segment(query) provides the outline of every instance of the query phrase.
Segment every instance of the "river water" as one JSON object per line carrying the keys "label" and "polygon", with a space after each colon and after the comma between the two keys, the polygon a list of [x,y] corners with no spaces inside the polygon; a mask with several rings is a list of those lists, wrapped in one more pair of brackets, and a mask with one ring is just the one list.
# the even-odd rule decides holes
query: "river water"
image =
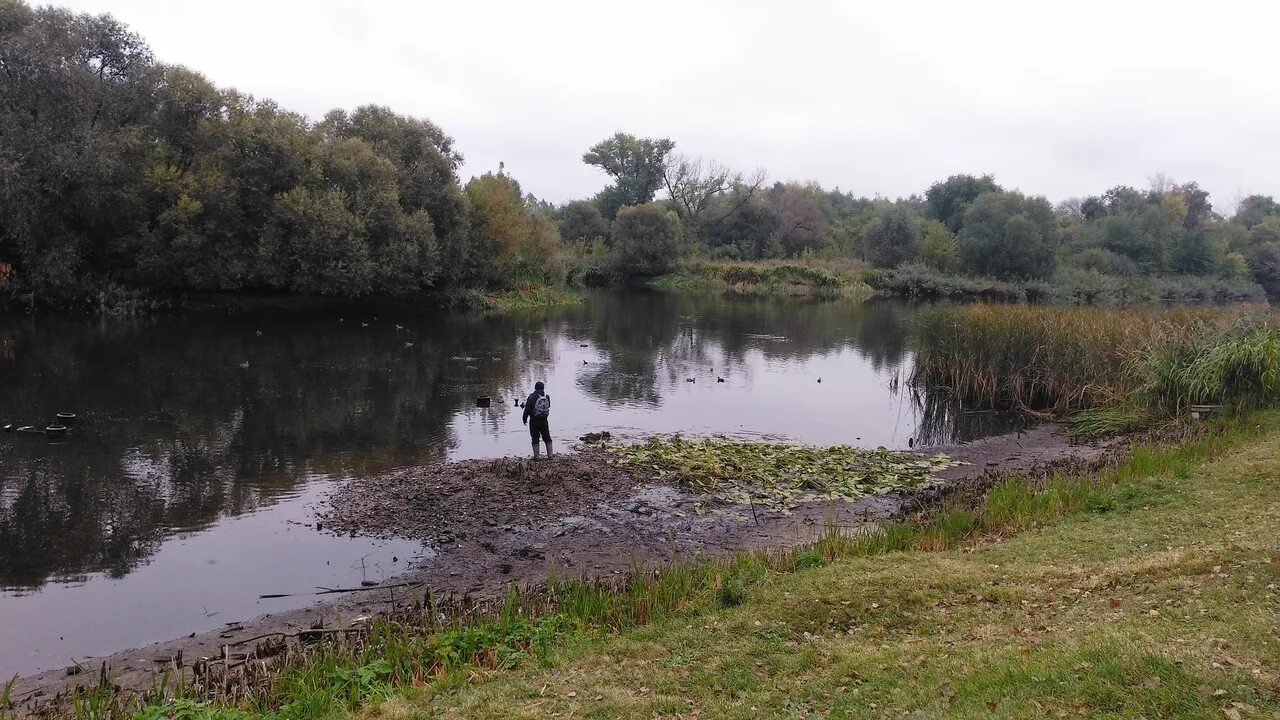
{"label": "river water", "polygon": [[[562,448],[586,431],[723,433],[894,448],[966,440],[1010,429],[1008,417],[948,413],[936,402],[899,389],[911,366],[907,327],[914,309],[898,302],[857,303],[633,293],[594,293],[579,307],[501,316],[419,316],[400,310],[204,313],[130,320],[0,317],[0,424],[43,426],[60,410],[78,414],[68,439],[54,443],[37,434],[0,433],[0,678],[65,666],[115,651],[305,605],[310,596],[260,600],[261,593],[311,593],[318,587],[350,587],[396,575],[429,550],[410,542],[334,537],[316,529],[312,510],[337,480],[429,461],[529,453],[530,444],[515,403],[543,379],[553,400],[552,429]],[[481,394],[493,398],[490,408],[475,407]]]}

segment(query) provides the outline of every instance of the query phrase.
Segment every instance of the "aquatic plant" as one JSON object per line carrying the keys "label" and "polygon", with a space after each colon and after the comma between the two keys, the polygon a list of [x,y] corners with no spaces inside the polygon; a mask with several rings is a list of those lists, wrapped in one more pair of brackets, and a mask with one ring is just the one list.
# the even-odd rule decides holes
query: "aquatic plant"
{"label": "aquatic plant", "polygon": [[959,464],[942,454],[928,457],[912,453],[891,452],[883,448],[868,450],[845,445],[826,447],[765,442],[747,442],[720,438],[690,439],[678,436],[656,436],[641,444],[612,446],[619,466],[643,474],[649,474],[725,502],[767,506],[784,512],[803,502],[833,498],[848,499],[921,485],[933,478],[933,473]]}

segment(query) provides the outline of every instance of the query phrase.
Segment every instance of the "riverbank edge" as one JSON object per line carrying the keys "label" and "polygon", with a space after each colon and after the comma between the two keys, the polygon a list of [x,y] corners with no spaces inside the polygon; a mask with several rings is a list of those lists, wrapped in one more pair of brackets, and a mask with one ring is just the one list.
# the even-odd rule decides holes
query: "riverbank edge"
{"label": "riverbank edge", "polygon": [[[228,629],[192,634],[186,638],[128,649],[83,663],[76,672],[53,670],[15,678],[9,696],[27,709],[19,716],[35,717],[75,695],[110,696],[113,702],[132,703],[165,685],[171,693],[177,686],[172,677],[185,673],[200,653],[212,648],[243,648],[247,639],[284,634],[297,637],[311,627],[324,627],[328,632],[354,622],[367,629],[374,618],[395,618],[417,599],[411,588],[421,585],[419,574],[412,571],[383,583],[390,602],[363,593],[286,612],[253,618]],[[992,437],[960,445],[928,448],[927,452],[943,452],[967,464],[937,474],[941,482],[893,495],[903,502],[890,523],[956,501],[973,502],[989,488],[1008,477],[1041,478],[1053,472],[1091,472],[1116,460],[1127,446],[1125,437],[1114,437],[1103,443],[1078,443],[1067,439],[1061,426],[1046,424],[1035,430]],[[466,593],[441,595],[435,599],[437,609],[463,607],[492,613],[500,609],[507,584],[500,577],[489,592],[477,597]],[[802,552],[814,542],[812,534],[763,550],[744,548],[728,555],[705,556],[676,566],[730,562],[738,555]],[[587,588],[601,582],[618,587],[636,579],[604,575],[587,575],[581,580]],[[547,591],[546,582],[532,583],[523,591],[535,597]],[[553,568],[548,568],[548,579],[555,582]],[[133,664],[125,672],[116,671],[127,663]],[[140,657],[146,660],[140,669],[137,664]],[[829,511],[818,507],[818,515]]]}
{"label": "riverbank edge", "polygon": [[515,312],[576,305],[584,300],[583,289],[566,286],[530,285],[499,291],[473,289],[424,292],[409,296],[372,296],[359,298],[263,291],[231,292],[167,292],[155,290],[141,290],[84,301],[71,306],[31,306],[19,297],[0,302],[0,316],[82,315],[126,318],[168,314],[200,313],[245,314],[259,312],[406,313],[467,312]]}

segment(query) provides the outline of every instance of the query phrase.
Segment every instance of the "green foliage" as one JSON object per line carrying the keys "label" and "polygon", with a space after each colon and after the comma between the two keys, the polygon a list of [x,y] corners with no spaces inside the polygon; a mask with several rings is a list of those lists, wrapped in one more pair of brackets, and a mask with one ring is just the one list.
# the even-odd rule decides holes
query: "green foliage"
{"label": "green foliage", "polygon": [[583,156],[583,162],[600,168],[615,181],[597,196],[596,203],[606,218],[614,218],[623,206],[640,206],[652,202],[658,190],[662,187],[667,155],[674,149],[675,143],[668,139],[638,138],[629,134],[620,132],[592,146]]}
{"label": "green foliage", "polygon": [[912,331],[918,357],[909,382],[949,390],[968,405],[984,407],[1008,406],[1062,413],[1113,406],[1111,410],[1077,416],[1077,434],[1092,434],[1132,427],[1147,420],[1177,415],[1193,404],[1266,405],[1280,398],[1280,334],[1275,315],[1236,308],[1211,310],[1106,310],[1095,308],[1055,308],[1002,305],[931,309],[917,313]]}
{"label": "green foliage", "polygon": [[713,259],[757,260],[768,256],[771,242],[775,240],[780,220],[778,213],[771,204],[753,194],[748,196],[739,192],[718,197],[700,216],[696,229],[697,237]]}
{"label": "green foliage", "polygon": [[974,176],[970,175],[953,175],[945,180],[934,183],[926,192],[925,196],[930,217],[941,222],[953,234],[959,233],[965,221],[965,214],[970,206],[981,194],[993,192],[1001,192],[1002,188],[996,184],[993,175]]}
{"label": "green foliage", "polygon": [[1221,322],[1203,321],[1184,327],[1163,327],[1143,356],[1136,360],[1137,395],[1156,413],[1174,414],[1193,404],[1265,405],[1280,398],[1280,330],[1274,324],[1274,318],[1245,318],[1226,327]]}
{"label": "green foliage", "polygon": [[958,248],[961,265],[967,272],[994,276],[1002,279],[1041,278],[1051,274],[1054,267],[1059,231],[1050,204],[1043,198],[1029,198],[1017,192],[989,192],[975,198],[965,211],[963,226],[958,236]]}
{"label": "green foliage", "polygon": [[1253,247],[1248,256],[1248,263],[1253,273],[1254,278],[1265,291],[1268,297],[1274,301],[1280,299],[1280,242],[1267,242]]}
{"label": "green foliage", "polygon": [[703,291],[720,292],[738,295],[771,295],[796,297],[841,298],[861,300],[871,297],[871,289],[862,279],[862,273],[800,264],[796,260],[766,263],[735,263],[727,262],[690,264],[671,274],[658,277],[650,282],[650,287],[670,291]]}
{"label": "green foliage", "polygon": [[688,440],[679,436],[655,436],[643,444],[615,446],[610,448],[618,457],[619,466],[689,488],[719,501],[767,506],[785,511],[803,502],[834,498],[851,499],[874,493],[917,486],[931,479],[932,473],[956,465],[943,454],[928,458],[913,454],[889,452],[883,448],[868,450],[846,446],[821,447],[775,443],[734,441],[723,439]]}
{"label": "green foliage", "polygon": [[468,182],[464,191],[469,201],[471,244],[486,260],[482,270],[477,271],[473,281],[484,287],[499,288],[523,284],[526,288],[549,283],[558,283],[562,278],[559,250],[559,240],[551,221],[532,212],[517,182],[501,173],[487,173]]}
{"label": "green foliage", "polygon": [[466,207],[455,173],[461,159],[438,126],[375,106],[331,113],[318,125],[267,102],[217,88],[194,71],[156,64],[142,39],[113,19],[7,2],[0,32],[9,80],[0,87],[0,197],[0,260],[14,269],[15,288],[31,304],[100,307],[99,295],[118,293],[108,286],[186,290],[280,289],[291,292],[342,295],[409,295],[440,284],[459,286],[471,283],[487,260],[469,246]]}
{"label": "green foliage", "polygon": [[918,215],[908,207],[895,205],[885,209],[864,229],[862,245],[867,260],[878,267],[894,267],[914,259],[918,251],[922,230]]}
{"label": "green foliage", "polygon": [[925,265],[938,271],[946,273],[955,271],[958,264],[958,248],[954,235],[948,230],[944,224],[936,220],[928,220],[923,223],[918,255],[918,260]]}
{"label": "green foliage", "polygon": [[1232,222],[1242,226],[1247,229],[1251,229],[1268,218],[1280,215],[1280,204],[1269,196],[1257,195],[1252,195],[1242,200],[1235,214],[1232,218]]}
{"label": "green foliage", "polygon": [[[777,217],[775,236],[780,250],[787,255],[794,256],[821,246],[828,222],[821,209],[821,202],[826,195],[815,185],[801,185],[793,183],[777,183],[765,193],[765,198],[772,208]],[[767,252],[764,257],[780,257],[783,255]]]}
{"label": "green foliage", "polygon": [[683,252],[680,221],[675,213],[656,203],[645,205],[623,207],[618,213],[611,230],[611,242],[617,270],[624,276],[652,277],[670,272],[678,263]]}
{"label": "green foliage", "polygon": [[559,231],[562,241],[568,243],[580,240],[589,241],[599,238],[604,238],[608,236],[609,226],[599,209],[592,203],[588,201],[574,201],[565,206],[559,226]]}
{"label": "green foliage", "polygon": [[1088,271],[1120,277],[1130,277],[1139,273],[1137,264],[1130,258],[1102,247],[1088,247],[1064,259],[1072,266]]}

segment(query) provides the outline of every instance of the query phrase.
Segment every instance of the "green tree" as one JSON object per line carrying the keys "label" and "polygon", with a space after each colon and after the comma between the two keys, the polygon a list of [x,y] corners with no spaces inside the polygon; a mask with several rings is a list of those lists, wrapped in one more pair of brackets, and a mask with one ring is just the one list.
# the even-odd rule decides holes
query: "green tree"
{"label": "green tree", "polygon": [[583,156],[583,162],[600,168],[613,179],[614,183],[600,192],[596,201],[606,218],[612,219],[623,205],[641,205],[651,202],[659,189],[663,186],[667,155],[674,149],[675,143],[669,139],[638,138],[629,134],[620,132],[592,146]]}
{"label": "green tree", "polygon": [[656,203],[637,206],[628,206],[620,209],[611,230],[611,244],[618,270],[625,276],[650,277],[670,272],[677,265],[682,251],[681,224],[676,213]]}
{"label": "green tree", "polygon": [[1248,230],[1259,224],[1268,217],[1280,215],[1280,205],[1272,197],[1263,195],[1251,195],[1242,200],[1231,222],[1241,225]]}
{"label": "green tree", "polygon": [[1027,197],[1017,192],[988,192],[977,197],[965,212],[957,243],[962,268],[971,274],[1004,278],[1036,278],[1049,276],[1054,268],[1059,232],[1051,205],[1042,197]]}
{"label": "green tree", "polygon": [[991,175],[978,176],[959,174],[948,177],[945,181],[934,182],[926,192],[925,198],[930,217],[940,221],[953,233],[958,233],[962,227],[965,213],[970,204],[982,194],[1002,190]]}
{"label": "green tree", "polygon": [[776,235],[786,255],[798,255],[805,251],[820,248],[828,230],[828,222],[818,202],[825,194],[815,185],[802,185],[794,183],[775,183],[764,196],[778,217]]}
{"label": "green tree", "polygon": [[697,229],[698,239],[717,257],[729,257],[739,259],[752,260],[764,257],[769,248],[771,240],[775,239],[779,223],[779,216],[772,206],[758,196],[734,193],[717,199],[703,215]]}
{"label": "green tree", "polygon": [[1169,258],[1170,268],[1174,273],[1205,276],[1217,273],[1226,255],[1225,248],[1213,242],[1210,233],[1202,226],[1193,229],[1185,230],[1173,234],[1169,249]]}
{"label": "green tree", "polygon": [[1131,260],[1141,272],[1154,272],[1162,266],[1164,259],[1164,247],[1161,239],[1144,221],[1144,213],[1125,212],[1120,214],[1105,216],[1096,222],[1086,225],[1079,235],[1080,242],[1086,246],[1099,247]]}
{"label": "green tree", "polygon": [[543,282],[553,279],[558,261],[558,239],[549,218],[535,218],[517,182],[504,173],[487,173],[468,182],[465,189],[471,211],[472,246],[488,258],[486,273],[481,277],[488,287],[506,287],[514,281]]}
{"label": "green tree", "polygon": [[608,236],[609,225],[597,207],[589,201],[574,201],[565,206],[559,226],[559,233],[562,241],[567,242],[583,239],[588,241],[598,238],[603,238]]}
{"label": "green tree", "polygon": [[1266,292],[1272,302],[1280,301],[1280,242],[1265,242],[1252,248],[1247,260],[1254,279]]}
{"label": "green tree", "polygon": [[20,2],[0,2],[0,190],[0,261],[13,264],[31,292],[53,298],[69,298],[86,291],[87,278],[104,276],[132,264],[132,256],[117,241],[133,232],[146,217],[138,198],[152,134],[142,121],[151,116],[161,73],[143,39],[109,16],[80,15],[49,7],[33,9]]}
{"label": "green tree", "polygon": [[900,205],[891,205],[883,210],[865,229],[863,239],[863,247],[867,260],[879,267],[894,267],[914,259],[917,253],[922,231],[919,217],[908,207]]}
{"label": "green tree", "polygon": [[[467,208],[457,174],[463,158],[454,147],[454,140],[429,120],[400,115],[383,106],[365,105],[349,113],[339,110],[329,112],[316,131],[335,138],[360,139],[393,163],[399,201],[406,215],[425,213],[439,247],[440,276],[447,284],[464,285],[473,281],[483,270],[485,259],[470,243]],[[423,277],[435,277],[433,269]]]}
{"label": "green tree", "polygon": [[367,245],[362,241],[360,220],[348,210],[340,191],[333,189],[317,189],[299,187],[277,196],[272,217],[263,233],[261,249],[265,279],[272,285],[295,291],[356,297],[371,291],[372,276]]}
{"label": "green tree", "polygon": [[956,269],[958,250],[955,236],[948,230],[944,224],[936,220],[927,220],[923,222],[918,256],[919,260],[927,265],[943,272],[952,272]]}

